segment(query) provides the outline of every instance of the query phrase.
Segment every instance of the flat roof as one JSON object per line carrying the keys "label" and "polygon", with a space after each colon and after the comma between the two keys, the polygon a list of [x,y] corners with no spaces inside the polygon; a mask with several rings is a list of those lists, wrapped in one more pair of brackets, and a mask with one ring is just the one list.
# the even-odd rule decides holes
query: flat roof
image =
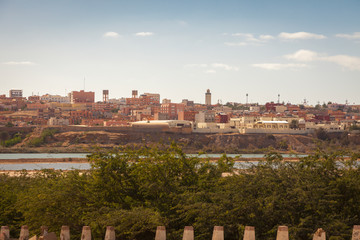
{"label": "flat roof", "polygon": [[285,121],[259,121],[259,123],[284,123],[284,124],[289,122]]}

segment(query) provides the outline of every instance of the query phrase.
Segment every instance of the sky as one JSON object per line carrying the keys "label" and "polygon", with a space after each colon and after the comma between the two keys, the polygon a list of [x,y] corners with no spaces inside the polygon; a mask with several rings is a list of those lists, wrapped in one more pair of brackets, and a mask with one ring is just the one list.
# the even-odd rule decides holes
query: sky
{"label": "sky", "polygon": [[306,101],[313,105],[329,101],[340,103],[360,104],[360,0],[304,0],[300,1],[280,0],[238,0],[234,1],[192,0],[173,1],[131,0],[64,0],[60,1],[44,0],[0,0],[0,94],[8,94],[10,89],[23,89],[24,96],[50,94],[64,95],[69,92],[81,90],[94,91],[97,102],[102,99],[102,89],[108,89],[110,98],[131,97],[131,90],[137,90],[141,93],[159,93],[161,98],[167,98],[175,102],[186,99],[205,104],[205,91],[210,88],[213,103],[239,102],[246,103],[246,93],[250,102],[263,104],[270,101],[277,101],[280,93],[280,101],[298,104]]}

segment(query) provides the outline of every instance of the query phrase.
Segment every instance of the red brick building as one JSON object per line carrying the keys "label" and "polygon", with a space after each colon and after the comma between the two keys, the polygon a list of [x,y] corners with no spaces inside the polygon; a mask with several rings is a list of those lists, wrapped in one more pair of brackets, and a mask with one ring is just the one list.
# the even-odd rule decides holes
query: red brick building
{"label": "red brick building", "polygon": [[167,104],[162,104],[161,107],[160,112],[163,113],[168,114],[170,120],[176,120],[178,117],[178,113],[184,111],[185,105],[181,103],[177,104],[178,103],[165,103]]}
{"label": "red brick building", "polygon": [[83,90],[79,91],[72,91],[70,94],[70,99],[71,103],[94,103],[95,99],[95,93],[93,92],[86,92]]}
{"label": "red brick building", "polygon": [[199,113],[200,112],[194,111],[180,111],[182,112],[178,112],[178,120],[183,120],[195,122],[195,115]]}
{"label": "red brick building", "polygon": [[216,115],[215,118],[215,122],[218,123],[228,123],[230,118],[227,114],[223,113],[220,113]]}

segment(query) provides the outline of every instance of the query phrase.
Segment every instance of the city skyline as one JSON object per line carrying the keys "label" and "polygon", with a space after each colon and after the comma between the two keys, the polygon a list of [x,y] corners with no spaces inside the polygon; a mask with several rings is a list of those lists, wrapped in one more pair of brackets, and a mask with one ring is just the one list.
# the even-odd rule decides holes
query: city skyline
{"label": "city skyline", "polygon": [[186,98],[204,104],[206,88],[211,90],[213,103],[220,99],[222,103],[231,102],[245,103],[247,93],[251,102],[263,103],[276,100],[279,93],[282,101],[298,104],[306,99],[313,105],[329,101],[340,103],[360,104],[359,88],[360,66],[360,30],[358,26],[360,5],[359,1],[303,1],[299,2],[279,1],[196,1],[169,2],[157,1],[109,1],[105,2],[89,1],[16,1],[2,0],[0,4],[0,60],[1,94],[7,94],[10,89],[23,89],[25,97],[37,93],[63,95],[67,92],[82,90],[86,78],[85,91],[95,91],[96,101],[101,101],[103,89],[110,89],[110,98],[129,97],[133,88],[142,92],[156,93],[177,103]]}

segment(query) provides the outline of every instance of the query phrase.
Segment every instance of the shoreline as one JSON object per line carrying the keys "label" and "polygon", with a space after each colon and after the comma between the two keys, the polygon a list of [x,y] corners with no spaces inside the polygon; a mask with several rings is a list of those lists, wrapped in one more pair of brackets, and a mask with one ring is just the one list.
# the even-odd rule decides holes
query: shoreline
{"label": "shoreline", "polygon": [[[21,164],[52,163],[89,163],[88,159],[86,158],[23,158],[19,159],[0,159],[0,164]],[[265,158],[238,158],[233,161],[235,162],[257,162],[265,160]],[[297,161],[300,159],[298,158],[290,157],[288,158],[283,158],[283,161],[289,161],[289,162],[293,161]],[[214,162],[220,159],[221,158],[210,158],[210,162]],[[204,160],[206,159],[205,157]]]}

